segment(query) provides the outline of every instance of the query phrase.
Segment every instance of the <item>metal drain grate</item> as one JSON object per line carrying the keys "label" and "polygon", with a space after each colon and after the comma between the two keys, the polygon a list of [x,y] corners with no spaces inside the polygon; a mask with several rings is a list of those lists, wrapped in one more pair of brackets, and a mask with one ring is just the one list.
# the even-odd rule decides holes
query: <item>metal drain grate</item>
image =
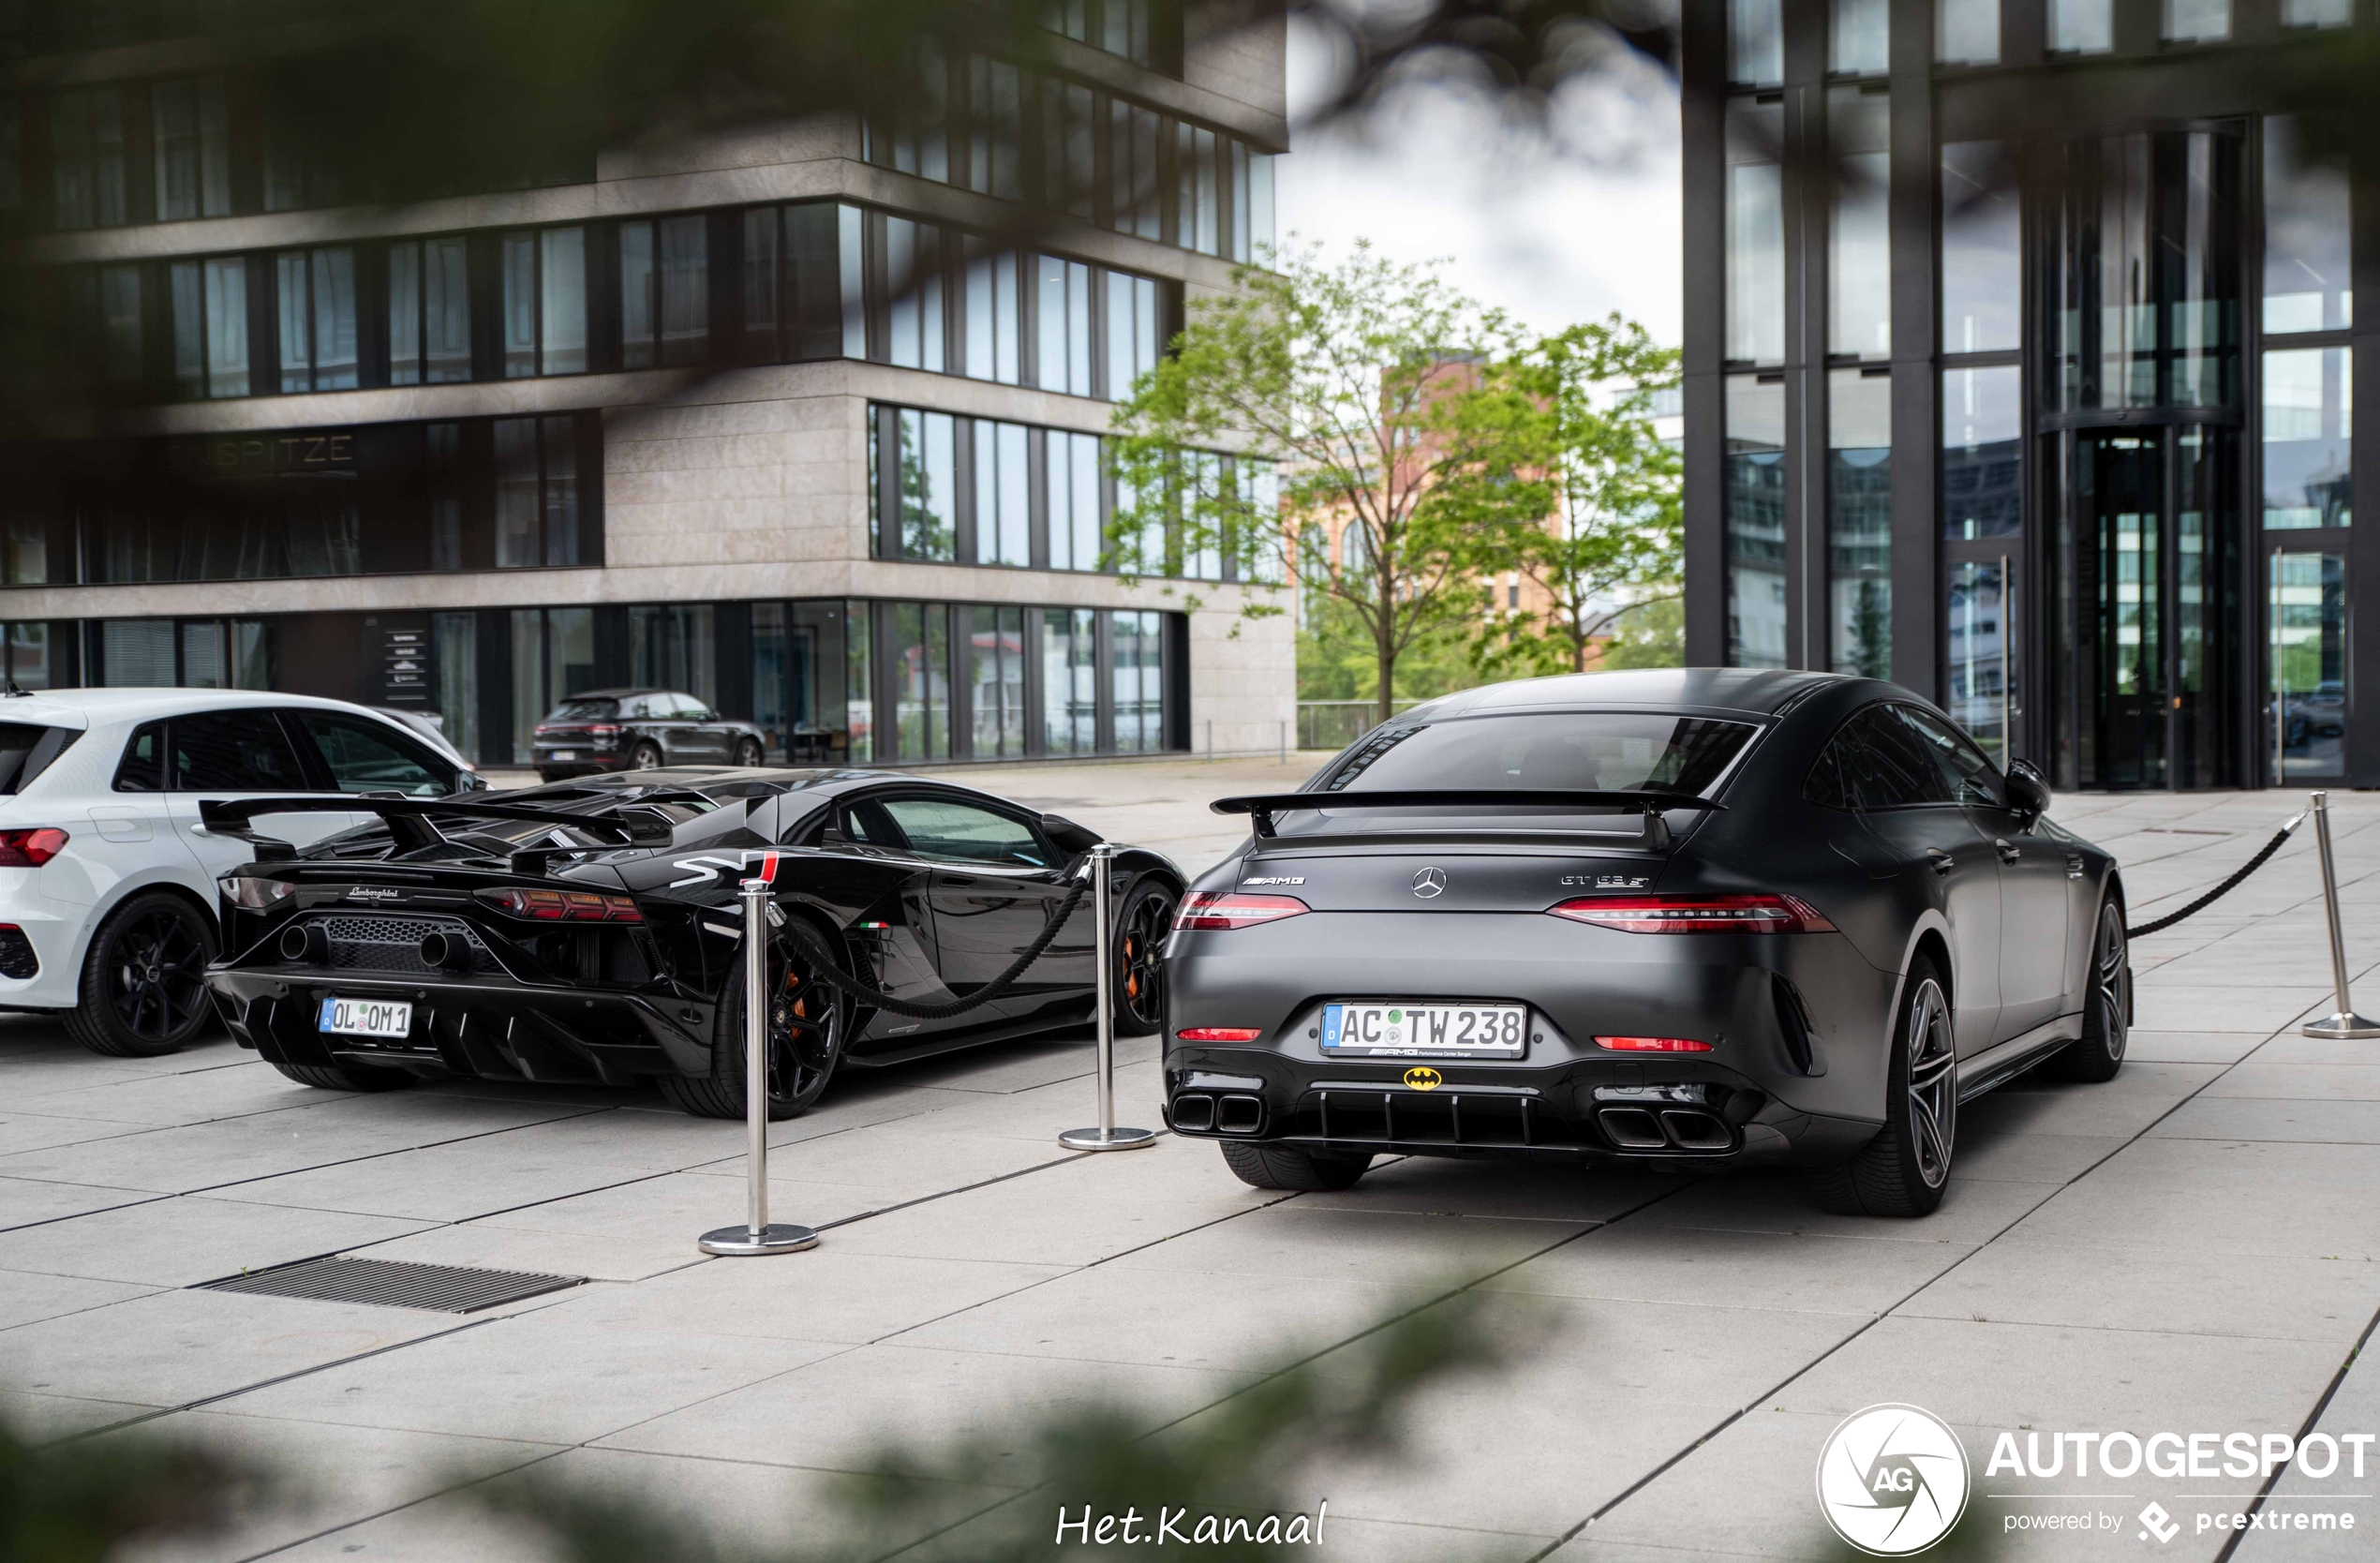
{"label": "metal drain grate", "polygon": [[465,1313],[583,1284],[585,1277],[338,1257],[310,1260],[202,1285],[193,1289],[209,1289],[387,1306]]}

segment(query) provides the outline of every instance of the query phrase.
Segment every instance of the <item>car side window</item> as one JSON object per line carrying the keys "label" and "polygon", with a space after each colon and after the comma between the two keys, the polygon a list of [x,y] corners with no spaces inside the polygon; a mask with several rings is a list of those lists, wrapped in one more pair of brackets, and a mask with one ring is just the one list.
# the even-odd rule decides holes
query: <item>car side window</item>
{"label": "car side window", "polygon": [[1917,707],[1902,706],[1894,708],[1917,735],[1958,803],[2006,808],[2006,791],[2001,775],[1971,740],[1934,714]]}
{"label": "car side window", "polygon": [[1952,802],[1951,788],[1923,740],[1886,706],[1877,704],[1854,713],[1831,738],[1805,783],[1805,796],[1827,807],[1860,810],[1889,809]]}
{"label": "car side window", "polygon": [[166,740],[166,723],[161,721],[144,723],[136,728],[127,742],[112,782],[113,792],[156,793],[164,789],[164,754]]}
{"label": "car side window", "polygon": [[269,709],[199,712],[173,719],[171,725],[171,790],[178,792],[290,792],[307,790],[305,769],[281,723]]}
{"label": "car side window", "polygon": [[885,800],[883,807],[919,856],[1012,868],[1047,868],[1049,857],[1034,832],[1022,822],[971,804],[946,799],[908,798]]}
{"label": "car side window", "polygon": [[362,721],[323,712],[302,711],[293,713],[301,730],[311,740],[340,793],[394,792],[411,796],[445,796],[453,790],[453,776],[394,735]]}

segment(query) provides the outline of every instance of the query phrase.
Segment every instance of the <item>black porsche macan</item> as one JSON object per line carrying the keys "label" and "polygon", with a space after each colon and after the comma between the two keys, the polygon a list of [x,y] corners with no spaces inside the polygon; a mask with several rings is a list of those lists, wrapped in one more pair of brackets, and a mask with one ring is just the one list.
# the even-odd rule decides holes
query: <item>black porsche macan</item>
{"label": "black porsche macan", "polygon": [[[620,1085],[648,1079],[688,1112],[728,1118],[745,1113],[742,879],[767,878],[781,921],[768,950],[771,1116],[791,1117],[814,1103],[838,1067],[890,1064],[949,1049],[1081,1026],[1093,1015],[1095,927],[1085,874],[1093,831],[964,786],[878,771],[679,768],[457,799],[272,797],[201,804],[208,828],[253,835],[260,860],[223,878],[224,954],[206,975],[233,1035],[293,1079],[332,1090],[379,1091],[430,1076]],[[1162,1020],[1162,942],[1182,891],[1181,872],[1161,855],[1127,847],[1112,856],[1113,1002],[1119,1032],[1146,1035]],[[259,815],[364,807],[380,817],[298,854],[253,826]],[[825,965],[859,979],[873,998],[820,977]]]}
{"label": "black porsche macan", "polygon": [[2065,1080],[2106,1080],[2121,1065],[2132,1003],[2122,886],[2111,856],[2053,823],[2041,773],[2020,761],[2004,776],[1941,710],[1888,682],[1793,671],[1676,670],[1557,677],[1461,692],[1403,713],[1339,755],[1296,794],[1220,799],[1214,809],[1253,818],[1246,845],[1190,886],[1167,951],[1168,1122],[1178,1134],[1217,1139],[1233,1171],[1258,1187],[1348,1187],[1379,1154],[1559,1156],[1676,1169],[1812,1165],[1826,1203],[1873,1214],[1922,1215],[1938,1207],[1955,1163],[1958,1105],[2033,1067]]}

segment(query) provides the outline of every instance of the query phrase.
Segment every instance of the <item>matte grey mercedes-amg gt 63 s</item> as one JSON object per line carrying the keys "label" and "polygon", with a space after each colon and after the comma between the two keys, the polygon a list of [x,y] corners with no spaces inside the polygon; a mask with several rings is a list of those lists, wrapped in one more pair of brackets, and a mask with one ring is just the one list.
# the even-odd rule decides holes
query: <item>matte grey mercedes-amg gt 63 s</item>
{"label": "matte grey mercedes-amg gt 63 s", "polygon": [[1405,712],[1356,742],[1296,793],[1219,799],[1216,811],[1252,816],[1247,844],[1189,887],[1168,944],[1168,1120],[1177,1134],[1216,1139],[1236,1174],[1263,1188],[1346,1188],[1381,1154],[1545,1156],[1675,1169],[1815,1166],[1822,1199],[1853,1213],[1922,1216],[1938,1207],[1954,1167],[1959,1105],[2029,1069],[2075,1082],[2109,1079],[2123,1061],[2132,994],[2122,887],[2112,856],[2048,820],[2048,785],[2025,761],[2004,775],[1955,722],[1926,701],[1884,681],[1779,670],[1670,670],[1560,677],[1464,692]]}

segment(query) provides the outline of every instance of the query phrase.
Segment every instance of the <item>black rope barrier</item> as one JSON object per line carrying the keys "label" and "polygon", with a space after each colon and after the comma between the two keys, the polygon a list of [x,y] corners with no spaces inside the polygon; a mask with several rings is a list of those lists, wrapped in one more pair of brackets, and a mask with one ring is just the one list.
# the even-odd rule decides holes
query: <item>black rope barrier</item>
{"label": "black rope barrier", "polygon": [[2285,823],[2263,847],[2239,869],[2208,893],[2170,915],[2146,924],[2129,927],[2124,931],[2128,940],[2159,931],[2183,920],[2210,904],[2235,887],[2270,858],[2306,817],[2302,812]]}
{"label": "black rope barrier", "polygon": [[938,1004],[922,1004],[892,996],[840,966],[826,940],[809,924],[798,916],[788,918],[787,932],[810,951],[816,968],[813,978],[874,1006],[901,1016],[923,1020],[947,1019],[969,1012],[1004,995],[1031,964],[1046,951],[1092,886],[1086,877],[1068,893],[1041,933],[1006,970],[962,999]]}

